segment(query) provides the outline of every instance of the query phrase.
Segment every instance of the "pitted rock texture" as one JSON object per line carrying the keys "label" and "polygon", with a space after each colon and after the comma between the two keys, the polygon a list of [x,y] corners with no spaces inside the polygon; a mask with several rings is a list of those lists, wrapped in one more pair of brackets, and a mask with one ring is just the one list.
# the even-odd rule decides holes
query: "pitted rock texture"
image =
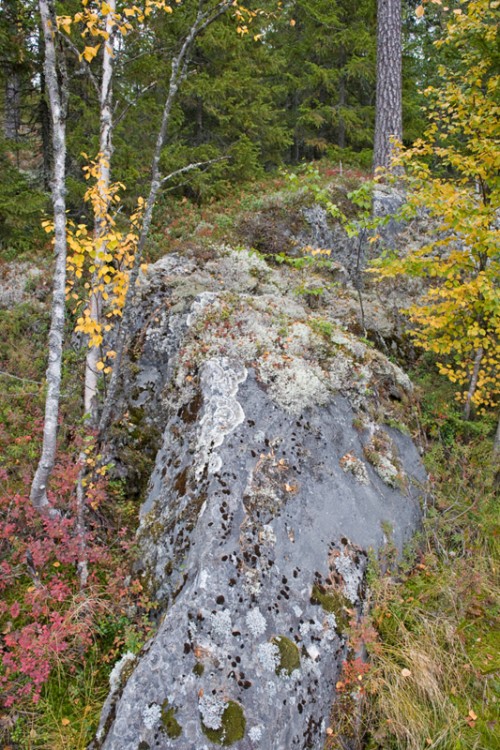
{"label": "pitted rock texture", "polygon": [[[334,324],[312,317],[275,274],[245,254],[224,254],[219,263],[181,275],[161,266],[143,281],[141,317],[144,354],[137,359],[140,379],[142,363],[160,374],[166,345],[170,355],[161,404],[167,419],[138,532],[144,582],[156,596],[164,613],[157,632],[139,657],[130,677],[107,700],[96,745],[107,750],[169,749],[206,750],[230,745],[240,750],[321,750],[345,646],[346,625],[363,602],[367,550],[381,548],[390,526],[394,542],[400,550],[420,522],[419,499],[426,476],[410,437],[377,421],[392,398],[402,398],[412,387],[406,375],[379,353]],[[233,272],[229,290],[216,280],[229,257]],[[158,314],[157,289],[170,304]],[[237,267],[241,261],[241,292],[237,293]],[[183,282],[197,292],[182,296]],[[176,339],[168,338],[174,314]]]}

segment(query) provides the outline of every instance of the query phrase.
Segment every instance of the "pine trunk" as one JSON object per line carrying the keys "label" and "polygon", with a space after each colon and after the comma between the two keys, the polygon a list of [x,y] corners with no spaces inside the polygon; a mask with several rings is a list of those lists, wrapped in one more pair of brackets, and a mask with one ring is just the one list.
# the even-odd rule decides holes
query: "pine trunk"
{"label": "pine trunk", "polygon": [[17,141],[20,133],[21,115],[21,80],[19,72],[14,66],[7,73],[5,81],[5,108],[4,133],[6,140]]}
{"label": "pine trunk", "polygon": [[392,138],[402,141],[402,52],[401,29],[401,0],[378,0],[377,17],[377,74],[376,97],[376,115],[374,153],[374,169],[381,168],[390,168],[393,149],[391,142]]}
{"label": "pine trunk", "polygon": [[31,488],[30,498],[33,506],[43,513],[51,508],[47,496],[47,484],[55,462],[59,407],[65,313],[66,261],[66,212],[65,197],[66,121],[66,97],[64,76],[59,84],[54,32],[55,24],[55,10],[53,0],[39,0],[39,5],[45,44],[45,78],[49,99],[52,122],[53,172],[51,188],[54,217],[54,239],[55,261],[51,322],[49,337],[49,351],[47,373],[47,386],[42,453]]}

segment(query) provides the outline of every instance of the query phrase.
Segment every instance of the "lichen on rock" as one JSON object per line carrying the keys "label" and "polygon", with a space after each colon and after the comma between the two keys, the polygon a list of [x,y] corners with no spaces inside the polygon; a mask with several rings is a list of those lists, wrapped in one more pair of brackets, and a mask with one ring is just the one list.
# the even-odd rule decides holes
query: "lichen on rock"
{"label": "lichen on rock", "polygon": [[141,409],[164,434],[140,516],[138,575],[158,604],[158,629],[138,659],[126,683],[109,702],[101,722],[100,742],[104,750],[136,750],[140,741],[163,750],[202,750],[215,744],[262,750],[303,750],[322,747],[328,712],[343,656],[347,626],[364,595],[365,550],[384,544],[383,521],[392,523],[395,544],[400,550],[419,521],[417,481],[407,483],[404,494],[398,485],[388,487],[366,455],[366,447],[381,430],[393,441],[390,456],[399,460],[401,471],[419,481],[425,477],[410,436],[377,425],[378,414],[389,415],[393,398],[403,398],[408,384],[390,361],[338,324],[341,293],[332,310],[314,315],[293,291],[296,282],[287,268],[279,271],[247,253],[215,248],[206,264],[173,257],[148,270],[141,282],[129,375],[148,385],[141,392]]}

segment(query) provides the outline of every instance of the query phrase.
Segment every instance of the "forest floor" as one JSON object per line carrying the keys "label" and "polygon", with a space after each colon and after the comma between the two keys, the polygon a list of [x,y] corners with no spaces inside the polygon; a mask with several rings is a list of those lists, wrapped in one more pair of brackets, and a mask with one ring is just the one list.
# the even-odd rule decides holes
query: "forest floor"
{"label": "forest floor", "polygon": [[[353,624],[352,640],[364,643],[369,655],[369,670],[359,675],[347,665],[332,714],[326,748],[341,748],[346,737],[359,750],[494,750],[499,747],[500,647],[498,573],[499,541],[498,495],[491,458],[494,418],[486,414],[464,422],[452,385],[438,375],[428,354],[412,362],[410,375],[417,387],[414,400],[402,407],[401,418],[421,448],[432,486],[423,528],[404,560],[398,562],[389,542],[382,560],[372,560],[370,579],[371,610],[362,623]],[[47,528],[29,512],[27,496],[39,453],[43,412],[45,357],[49,321],[50,249],[49,242],[24,252],[25,286],[0,309],[0,593],[0,629],[5,648],[0,666],[0,680],[8,699],[0,712],[0,743],[4,750],[84,750],[95,730],[113,664],[123,651],[137,652],[152,630],[151,605],[136,582],[125,579],[134,554],[133,537],[138,518],[139,498],[130,496],[120,480],[105,480],[95,491],[92,547],[96,568],[89,595],[81,597],[75,570],[75,551],[71,545],[71,527]],[[266,205],[269,195],[288,191],[289,179],[278,174],[202,207],[189,200],[167,200],[159,207],[148,260],[157,260],[166,250],[183,252],[189,244],[201,249],[213,242],[235,245],[246,242],[241,232],[245,217]],[[76,459],[82,444],[81,388],[84,352],[71,331],[71,315],[66,336],[59,440],[60,452],[54,487],[58,503],[71,502]],[[331,194],[359,185],[364,177],[357,171],[341,174],[335,165],[321,164],[314,190],[337,186]],[[11,265],[0,259],[0,284],[9,287]]]}

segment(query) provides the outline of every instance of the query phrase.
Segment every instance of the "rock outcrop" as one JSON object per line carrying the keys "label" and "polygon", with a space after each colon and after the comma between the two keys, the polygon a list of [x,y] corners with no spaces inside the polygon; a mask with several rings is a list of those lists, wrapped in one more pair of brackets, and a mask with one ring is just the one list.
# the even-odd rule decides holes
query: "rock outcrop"
{"label": "rock outcrop", "polygon": [[143,507],[138,534],[143,582],[159,601],[161,614],[157,633],[134,661],[128,654],[113,671],[112,689],[104,710],[96,746],[108,750],[208,750],[220,746],[265,750],[322,749],[340,666],[346,647],[345,627],[362,607],[367,553],[391,541],[400,551],[420,522],[419,499],[425,477],[416,448],[407,433],[389,426],[392,402],[405,398],[412,386],[404,373],[374,348],[338,325],[343,300],[354,297],[340,288],[328,309],[312,312],[295,292],[292,272],[274,270],[258,256],[221,247],[202,265],[193,259],[171,255],[151,267],[141,281],[128,366],[128,412],[140,410],[145,420],[164,433]]}

